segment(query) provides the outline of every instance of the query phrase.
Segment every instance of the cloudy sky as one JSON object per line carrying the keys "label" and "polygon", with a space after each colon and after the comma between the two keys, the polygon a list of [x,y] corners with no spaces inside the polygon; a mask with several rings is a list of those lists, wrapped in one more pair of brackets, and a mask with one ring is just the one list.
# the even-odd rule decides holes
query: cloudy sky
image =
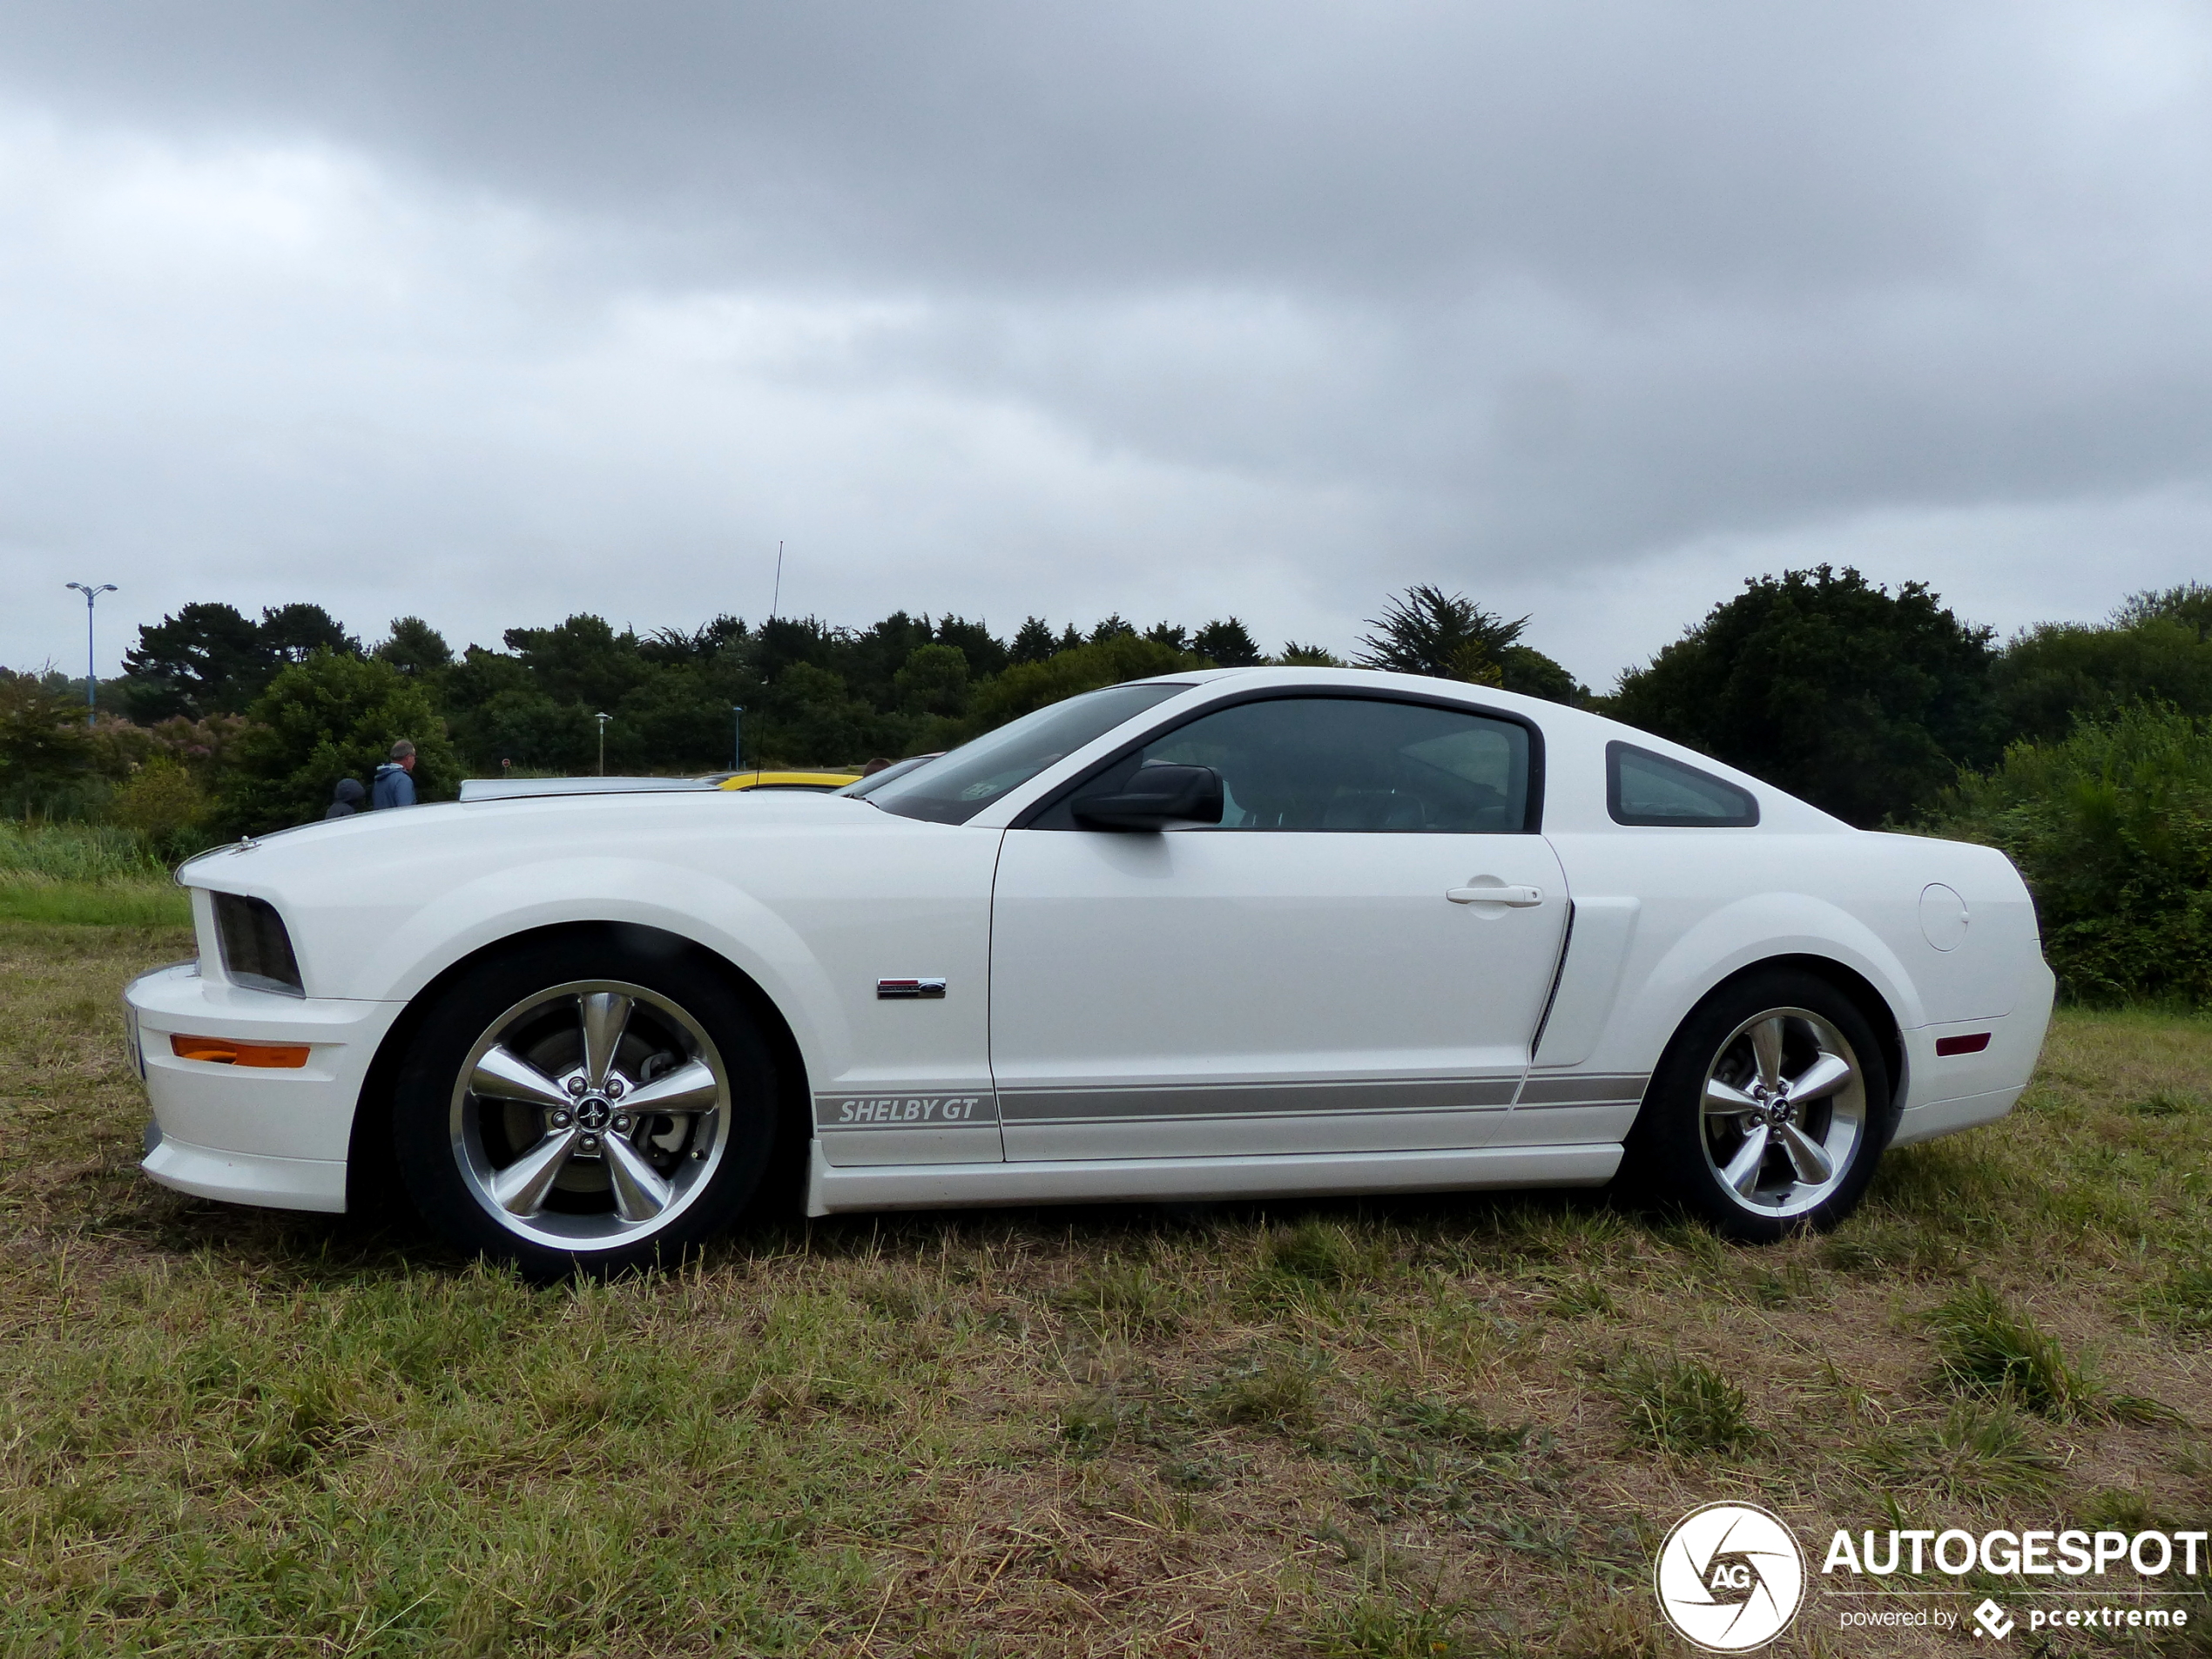
{"label": "cloudy sky", "polygon": [[2103,615],[2128,590],[2212,575],[2212,9],[2153,3],[805,3],[10,0],[0,37],[0,664],[81,665],[84,610],[65,580],[103,581],[103,673],[142,624],[193,599],[320,602],[373,639],[395,613],[422,613],[460,643],[588,609],[643,629],[768,610],[778,540],[787,543],[782,609],[861,624],[896,607],[1019,620],[1244,617],[1261,637],[1351,647],[1390,590],[1432,580],[1534,621],[1528,637],[1602,687],[1751,575],[1827,560],[1936,585],[1963,613],[2000,626]]}

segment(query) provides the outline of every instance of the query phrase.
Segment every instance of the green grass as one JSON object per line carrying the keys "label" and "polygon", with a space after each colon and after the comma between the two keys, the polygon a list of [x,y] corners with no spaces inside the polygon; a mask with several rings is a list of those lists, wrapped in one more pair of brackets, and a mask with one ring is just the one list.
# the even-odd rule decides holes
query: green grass
{"label": "green grass", "polygon": [[1458,1633],[1458,1609],[1405,1603],[1380,1597],[1365,1596],[1332,1613],[1316,1627],[1314,1649],[1329,1659],[1455,1659],[1480,1650]]}
{"label": "green grass", "polygon": [[1618,1313],[1617,1304],[1603,1283],[1594,1276],[1583,1275],[1566,1280],[1556,1288],[1546,1302],[1546,1310],[1558,1318],[1575,1319],[1588,1317],[1609,1317]]}
{"label": "green grass", "polygon": [[1059,1306],[1084,1318],[1100,1331],[1136,1338],[1169,1336],[1179,1331],[1190,1310],[1183,1287],[1155,1271],[1150,1262],[1108,1258],[1079,1275],[1075,1284],[1058,1300]]}
{"label": "green grass", "polygon": [[2180,1263],[2168,1271],[2164,1279],[2147,1298],[2153,1311],[2181,1332],[2212,1333],[2212,1263]]}
{"label": "green grass", "polygon": [[133,927],[183,927],[189,925],[190,904],[186,893],[172,885],[14,884],[0,877],[0,921],[51,925]]}
{"label": "green grass", "polygon": [[1967,1286],[1931,1311],[1927,1318],[1936,1335],[1939,1371],[1946,1381],[1960,1391],[1989,1398],[2016,1400],[2028,1410],[2049,1417],[2071,1417],[2097,1409],[2103,1392],[2027,1314],[2013,1307],[1986,1284]]}
{"label": "green grass", "polygon": [[1873,1491],[1891,1496],[1925,1493],[1953,1503],[1990,1502],[2041,1496],[2056,1480],[2061,1463],[2040,1428],[2006,1400],[1994,1401],[1963,1400],[1952,1405],[1939,1421],[1911,1423],[1871,1436],[1863,1445],[1860,1461]]}
{"label": "green grass", "polygon": [[29,880],[61,882],[148,884],[165,882],[171,873],[166,864],[132,832],[114,827],[62,823],[31,824],[0,819],[0,880]]}
{"label": "green grass", "polygon": [[1245,1425],[1289,1434],[1311,1430],[1318,1420],[1322,1405],[1322,1388],[1328,1366],[1325,1357],[1317,1353],[1272,1353],[1239,1366],[1223,1377],[1210,1392],[1206,1400],[1207,1414],[1213,1422],[1224,1426]]}
{"label": "green grass", "polygon": [[2206,1102],[2197,1096],[2161,1090],[2131,1103],[2128,1109],[2144,1116],[2164,1117],[2207,1110]]}
{"label": "green grass", "polygon": [[678,1275],[548,1289],[455,1259],[404,1227],[227,1208],[163,1191],[134,1174],[144,1099],[123,1061],[115,992],[133,971],[190,954],[189,934],[118,912],[110,924],[0,920],[0,1653],[986,1656],[1658,1656],[1674,1653],[1647,1588],[1653,1548],[1689,1507],[1731,1494],[1766,1503],[1815,1540],[1834,1527],[2192,1524],[2212,1506],[2212,1111],[2141,1107],[2212,1099],[2212,1021],[2147,1014],[2060,1015],[2037,1085],[2006,1124],[1892,1156],[1863,1212],[1833,1236],[1750,1251],[1575,1194],[852,1217],[737,1236]]}
{"label": "green grass", "polygon": [[49,925],[140,927],[182,927],[189,921],[189,900],[172,882],[167,865],[135,834],[111,827],[67,824],[26,824],[0,819],[0,921]]}
{"label": "green grass", "polygon": [[1759,1437],[1749,1417],[1749,1401],[1743,1391],[1707,1364],[1677,1358],[1656,1359],[1629,1354],[1615,1368],[1610,1380],[1623,1408],[1631,1440],[1669,1453],[1733,1453],[1746,1449]]}

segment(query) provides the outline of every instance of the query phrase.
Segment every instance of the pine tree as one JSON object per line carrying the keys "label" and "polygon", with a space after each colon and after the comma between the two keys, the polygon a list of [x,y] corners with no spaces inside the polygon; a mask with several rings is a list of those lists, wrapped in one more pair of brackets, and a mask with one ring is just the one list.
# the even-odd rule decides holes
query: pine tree
{"label": "pine tree", "polygon": [[1447,595],[1437,586],[1420,583],[1389,603],[1381,617],[1369,620],[1379,631],[1362,639],[1366,651],[1356,659],[1359,666],[1479,684],[1499,684],[1502,653],[1517,641],[1530,618],[1509,621],[1480,607],[1464,595]]}
{"label": "pine tree", "polygon": [[1037,616],[1028,616],[1015,635],[1010,650],[1010,661],[1015,664],[1043,662],[1059,649],[1049,624]]}
{"label": "pine tree", "polygon": [[1264,661],[1262,651],[1242,621],[1235,617],[1211,622],[1198,631],[1190,648],[1224,667],[1257,666]]}

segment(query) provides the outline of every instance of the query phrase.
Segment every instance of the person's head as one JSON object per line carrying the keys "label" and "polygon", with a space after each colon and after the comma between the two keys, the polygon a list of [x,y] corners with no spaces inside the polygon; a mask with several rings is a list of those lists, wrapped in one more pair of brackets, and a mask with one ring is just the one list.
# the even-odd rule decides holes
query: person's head
{"label": "person's head", "polygon": [[894,763],[887,757],[879,756],[868,759],[862,769],[862,776],[867,777],[887,769]]}
{"label": "person's head", "polygon": [[339,779],[334,787],[334,799],[336,803],[356,806],[366,797],[366,791],[359,780],[350,777]]}
{"label": "person's head", "polygon": [[402,738],[393,745],[389,752],[390,760],[406,771],[411,773],[415,763],[415,747],[410,741]]}

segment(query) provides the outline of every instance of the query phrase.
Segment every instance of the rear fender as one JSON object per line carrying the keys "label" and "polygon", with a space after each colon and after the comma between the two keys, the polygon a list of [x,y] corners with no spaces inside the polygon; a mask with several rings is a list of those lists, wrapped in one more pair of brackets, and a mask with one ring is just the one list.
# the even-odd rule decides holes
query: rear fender
{"label": "rear fender", "polygon": [[1865,983],[1886,1011],[1892,1032],[1925,1023],[1919,1000],[1900,961],[1871,929],[1834,904],[1803,894],[1777,893],[1741,899],[1711,913],[1670,942],[1642,933],[1634,947],[1608,1030],[1582,1069],[1630,1074],[1652,1072],[1683,1020],[1716,988],[1744,971],[1779,959],[1797,959],[1808,966],[1831,962]]}

